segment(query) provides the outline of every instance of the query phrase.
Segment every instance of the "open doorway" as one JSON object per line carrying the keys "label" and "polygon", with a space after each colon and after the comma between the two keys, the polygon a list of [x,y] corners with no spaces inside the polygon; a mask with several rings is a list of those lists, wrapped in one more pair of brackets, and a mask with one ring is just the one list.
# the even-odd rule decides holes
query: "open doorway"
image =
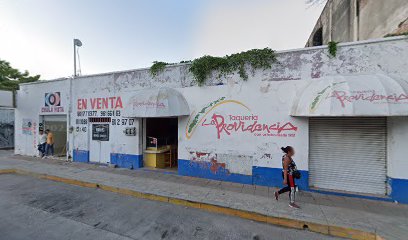
{"label": "open doorway", "polygon": [[144,139],[145,143],[144,156],[144,167],[155,168],[170,170],[177,170],[178,136],[178,119],[175,117],[171,118],[145,118],[145,130]]}
{"label": "open doorway", "polygon": [[67,131],[67,119],[66,115],[44,115],[40,117],[41,121],[40,123],[39,130],[44,130],[42,131],[48,130],[52,133],[54,142],[53,144],[53,148],[54,152],[53,155],[59,157],[66,156]]}

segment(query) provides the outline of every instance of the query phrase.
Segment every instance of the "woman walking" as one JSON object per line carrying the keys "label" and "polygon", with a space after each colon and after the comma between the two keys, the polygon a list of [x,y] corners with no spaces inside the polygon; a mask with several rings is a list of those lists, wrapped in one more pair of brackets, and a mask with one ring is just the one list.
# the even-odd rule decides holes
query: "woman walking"
{"label": "woman walking", "polygon": [[300,208],[295,202],[295,191],[296,193],[295,177],[298,177],[293,175],[300,174],[297,170],[296,165],[292,158],[293,155],[294,157],[295,152],[293,147],[289,146],[281,148],[284,153],[285,153],[282,158],[282,164],[283,168],[282,173],[283,181],[283,185],[287,185],[281,189],[277,192],[275,192],[275,197],[277,201],[278,199],[280,194],[284,193],[289,191],[289,206],[295,208]]}

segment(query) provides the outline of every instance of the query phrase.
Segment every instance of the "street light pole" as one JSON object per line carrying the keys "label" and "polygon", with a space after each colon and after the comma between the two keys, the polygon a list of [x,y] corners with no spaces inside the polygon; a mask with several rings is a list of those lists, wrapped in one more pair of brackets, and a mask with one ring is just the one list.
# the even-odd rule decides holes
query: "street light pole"
{"label": "street light pole", "polygon": [[75,40],[77,39],[74,39],[73,41],[74,49],[73,47],[74,51],[74,75],[73,75],[75,79],[76,75],[76,44]]}
{"label": "street light pole", "polygon": [[74,73],[73,78],[70,78],[69,85],[70,95],[69,93],[69,98],[68,121],[68,127],[69,131],[67,135],[66,154],[66,160],[69,161],[71,155],[73,158],[74,144],[74,136],[73,131],[74,129],[72,123],[72,100],[73,102],[72,95],[72,81],[74,77],[75,79],[77,75],[76,66],[76,47],[80,47],[82,46],[82,42],[78,39],[73,39],[74,61]]}
{"label": "street light pole", "polygon": [[73,41],[74,49],[74,79],[77,75],[76,66],[76,47],[80,47],[82,46],[82,42],[78,39],[74,39]]}

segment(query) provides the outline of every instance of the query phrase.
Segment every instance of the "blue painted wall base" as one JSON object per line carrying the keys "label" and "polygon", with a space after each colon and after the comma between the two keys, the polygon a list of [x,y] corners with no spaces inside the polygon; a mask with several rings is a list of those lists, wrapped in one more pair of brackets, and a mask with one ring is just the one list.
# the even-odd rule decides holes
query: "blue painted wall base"
{"label": "blue painted wall base", "polygon": [[[216,180],[234,182],[245,184],[251,184],[272,187],[282,187],[282,168],[252,167],[252,175],[247,175],[231,173],[220,164],[219,163],[199,161],[194,161],[179,159],[178,162],[178,175],[197,177]],[[390,196],[387,198],[360,195],[320,190],[310,189],[308,184],[309,178],[308,171],[300,170],[303,177],[295,182],[301,190],[306,191],[318,192],[319,193],[361,198],[384,201],[397,201],[400,203],[408,204],[408,179],[403,179],[389,178],[389,184],[392,190]],[[143,155],[122,154],[116,153],[111,153],[110,158],[111,164],[114,164],[121,168],[137,169],[143,167]],[[89,163],[89,151],[83,150],[73,150],[73,161]]]}
{"label": "blue painted wall base", "polygon": [[[219,164],[215,163],[200,161],[194,161],[179,159],[178,162],[179,163],[178,170],[179,175],[197,177],[223,181],[237,182],[238,183],[259,185],[271,187],[277,187],[281,188],[283,185],[282,172],[282,168],[252,167],[252,175],[246,175],[231,173]],[[309,185],[309,172],[304,170],[300,170],[302,175],[301,179],[296,180],[296,184],[298,185],[300,190],[316,192],[318,193],[360,198],[383,201],[399,201],[397,202],[408,204],[408,179],[388,179],[392,190],[391,196],[377,197],[348,193],[311,189]]]}
{"label": "blue painted wall base", "polygon": [[[283,187],[282,169],[280,168],[276,168],[258,167],[254,166],[252,169],[253,179],[253,184],[255,185],[259,185],[271,187],[279,187],[279,188]],[[301,178],[295,180],[295,184],[298,185],[299,189],[304,190],[308,190],[309,188],[308,180],[309,176],[308,175],[308,171],[300,170],[301,174]]]}
{"label": "blue painted wall base", "polygon": [[[246,184],[250,184],[266,186],[273,187],[283,187],[282,169],[277,168],[255,167],[252,168],[252,175],[245,175],[241,174],[231,173],[226,169],[214,163],[210,162],[198,161],[194,161],[179,159],[178,171],[179,175],[190,176],[210,179],[217,180],[234,182]],[[305,190],[309,189],[308,182],[308,171],[301,171],[302,178],[296,181],[296,183],[300,189]]]}
{"label": "blue painted wall base", "polygon": [[389,183],[392,190],[391,191],[391,195],[390,195],[392,199],[399,202],[399,203],[403,203],[408,204],[408,179],[401,179],[393,178],[389,178]]}
{"label": "blue painted wall base", "polygon": [[110,156],[110,163],[115,165],[120,168],[126,168],[131,169],[142,168],[143,166],[143,156],[141,155],[125,154],[115,153],[111,153]]}
{"label": "blue painted wall base", "polygon": [[179,175],[197,177],[218,180],[248,184],[252,184],[252,176],[240,174],[230,173],[224,168],[220,166],[210,162],[198,161],[193,161],[178,159],[178,171]]}
{"label": "blue painted wall base", "polygon": [[73,161],[75,162],[79,162],[88,163],[89,161],[89,151],[85,150],[73,150]]}

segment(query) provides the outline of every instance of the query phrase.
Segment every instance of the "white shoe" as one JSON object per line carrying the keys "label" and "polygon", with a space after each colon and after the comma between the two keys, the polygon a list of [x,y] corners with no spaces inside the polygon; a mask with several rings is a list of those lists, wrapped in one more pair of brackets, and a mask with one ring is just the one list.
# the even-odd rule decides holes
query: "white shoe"
{"label": "white shoe", "polygon": [[293,203],[289,203],[289,206],[293,208],[300,209],[300,208],[297,204]]}

